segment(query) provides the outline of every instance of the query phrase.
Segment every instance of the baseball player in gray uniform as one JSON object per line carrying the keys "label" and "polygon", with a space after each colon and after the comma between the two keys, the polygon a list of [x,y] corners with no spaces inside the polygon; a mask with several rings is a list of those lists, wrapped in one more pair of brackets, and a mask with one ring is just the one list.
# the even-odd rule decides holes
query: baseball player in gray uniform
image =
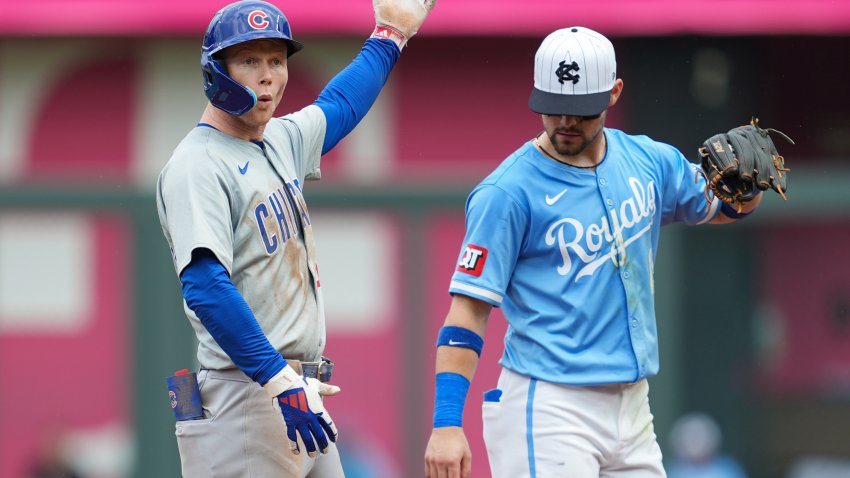
{"label": "baseball player in gray uniform", "polygon": [[289,57],[303,48],[294,38],[285,15],[274,5],[259,0],[247,0],[228,5],[214,15],[204,37],[201,58],[204,89],[209,101],[198,125],[185,136],[162,171],[157,184],[157,210],[182,287],[185,312],[198,338],[199,384],[203,410],[201,419],[178,421],[175,429],[184,477],[339,477],[344,475],[335,443],[338,432],[320,397],[338,392],[338,388],[301,375],[299,362],[319,362],[325,347],[325,322],[317,256],[310,215],[301,192],[306,180],[320,179],[320,159],[362,119],[378,95],[408,39],[414,35],[433,6],[435,0],[373,0],[377,26],[357,57],[327,85],[314,103],[284,117],[272,117],[287,84]]}
{"label": "baseball player in gray uniform", "polygon": [[[653,267],[662,225],[678,222],[692,224],[732,222],[753,211],[761,199],[760,191],[748,202],[729,204],[707,193],[705,176],[674,147],[604,126],[608,108],[615,106],[623,90],[623,81],[617,78],[614,48],[607,38],[587,28],[575,27],[555,31],[542,42],[535,57],[530,109],[541,115],[544,131],[522,145],[472,192],[466,204],[466,234],[449,290],[454,299],[437,340],[436,391],[432,433],[425,453],[425,474],[432,478],[470,477],[472,456],[461,423],[466,396],[482,347],[490,308],[501,307],[508,322],[499,384],[483,396],[483,430],[492,476],[500,478],[547,477],[594,478],[660,478],[665,476],[649,406],[647,378],[656,374],[659,367],[654,305]],[[774,149],[757,147],[766,136],[750,125],[727,135],[715,135],[705,144],[714,151],[729,151],[731,144],[744,165],[744,150],[752,150],[769,162],[781,159]],[[759,176],[780,193],[785,189],[763,170]]]}

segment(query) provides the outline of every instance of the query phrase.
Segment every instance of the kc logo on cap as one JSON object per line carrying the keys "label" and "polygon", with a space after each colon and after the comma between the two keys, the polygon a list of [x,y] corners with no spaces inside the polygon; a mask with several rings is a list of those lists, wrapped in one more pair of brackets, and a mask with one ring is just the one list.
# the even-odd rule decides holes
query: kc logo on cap
{"label": "kc logo on cap", "polygon": [[607,108],[610,95],[616,81],[616,60],[613,46],[607,38],[592,30],[582,27],[571,27],[554,31],[545,38],[536,53],[534,67],[534,86],[528,105],[533,111],[544,114],[557,115],[592,116],[600,113]]}
{"label": "kc logo on cap", "polygon": [[577,74],[575,75],[571,74],[571,71],[579,71],[580,68],[575,61],[568,65],[567,65],[565,61],[561,61],[555,73],[558,77],[559,83],[564,84],[565,81],[570,81],[574,84],[578,83],[581,76]]}

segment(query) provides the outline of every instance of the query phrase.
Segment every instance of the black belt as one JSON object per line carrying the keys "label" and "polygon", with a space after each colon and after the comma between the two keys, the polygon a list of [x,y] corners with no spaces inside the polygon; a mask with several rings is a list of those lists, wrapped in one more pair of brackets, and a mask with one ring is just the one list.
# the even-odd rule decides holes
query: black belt
{"label": "black belt", "polygon": [[302,375],[307,378],[313,378],[323,382],[329,382],[331,379],[334,366],[334,362],[326,357],[322,356],[320,361],[312,362],[305,362],[293,361],[300,365]]}
{"label": "black belt", "polygon": [[[330,382],[334,366],[334,362],[326,357],[322,356],[320,361],[310,362],[305,362],[294,359],[287,359],[287,363],[300,375],[306,378],[313,378],[323,382]],[[233,371],[237,371],[244,376],[246,380],[252,380],[237,367],[232,368],[214,369],[222,372]],[[202,368],[199,370],[214,370]]]}

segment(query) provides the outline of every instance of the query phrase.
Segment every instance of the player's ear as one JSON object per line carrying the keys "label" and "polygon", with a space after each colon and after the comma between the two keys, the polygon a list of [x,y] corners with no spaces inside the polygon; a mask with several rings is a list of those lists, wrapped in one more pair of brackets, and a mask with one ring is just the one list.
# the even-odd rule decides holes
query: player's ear
{"label": "player's ear", "polygon": [[615,82],[610,94],[609,102],[608,106],[609,108],[615,105],[619,97],[622,92],[623,86],[623,80],[618,78]]}

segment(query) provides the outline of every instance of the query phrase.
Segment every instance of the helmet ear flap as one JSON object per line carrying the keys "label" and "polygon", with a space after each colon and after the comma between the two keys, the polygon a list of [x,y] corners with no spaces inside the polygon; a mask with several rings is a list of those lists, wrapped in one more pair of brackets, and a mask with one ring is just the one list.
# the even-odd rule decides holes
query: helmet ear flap
{"label": "helmet ear flap", "polygon": [[249,88],[232,79],[215,59],[206,57],[202,63],[202,72],[204,83],[204,92],[212,105],[234,116],[241,116],[253,108],[257,102],[256,94]]}

